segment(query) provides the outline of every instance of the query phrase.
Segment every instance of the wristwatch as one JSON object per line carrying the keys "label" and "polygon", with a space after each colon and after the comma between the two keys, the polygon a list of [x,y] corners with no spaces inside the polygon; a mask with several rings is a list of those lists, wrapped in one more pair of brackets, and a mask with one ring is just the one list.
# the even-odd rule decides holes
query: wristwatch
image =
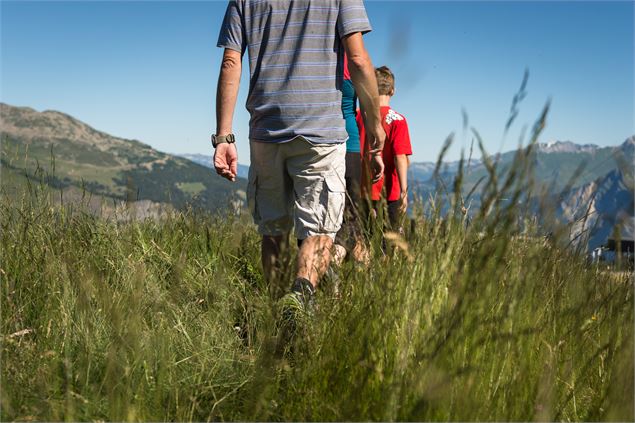
{"label": "wristwatch", "polygon": [[211,140],[214,148],[216,148],[219,144],[226,143],[235,143],[235,138],[234,134],[229,133],[231,134],[225,135],[214,135],[214,133],[211,137]]}

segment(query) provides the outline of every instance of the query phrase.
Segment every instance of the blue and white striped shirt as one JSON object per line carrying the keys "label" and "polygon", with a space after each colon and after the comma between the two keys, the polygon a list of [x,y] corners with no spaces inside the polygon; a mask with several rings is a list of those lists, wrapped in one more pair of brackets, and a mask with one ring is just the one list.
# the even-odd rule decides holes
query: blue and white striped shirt
{"label": "blue and white striped shirt", "polygon": [[340,38],[356,32],[368,33],[371,29],[362,0],[231,0],[228,5],[218,41],[218,46],[248,53],[250,70],[250,87],[246,106],[250,114],[250,140],[265,142],[285,142],[301,136],[313,143],[344,143],[348,137],[341,109],[343,69],[343,50]]}

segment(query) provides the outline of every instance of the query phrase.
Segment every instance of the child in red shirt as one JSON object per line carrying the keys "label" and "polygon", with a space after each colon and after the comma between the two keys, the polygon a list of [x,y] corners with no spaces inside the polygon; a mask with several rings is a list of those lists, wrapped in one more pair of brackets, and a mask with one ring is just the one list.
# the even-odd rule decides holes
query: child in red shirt
{"label": "child in red shirt", "polygon": [[[407,211],[408,199],[408,191],[407,172],[409,164],[409,156],[412,155],[412,150],[407,122],[404,116],[391,109],[389,105],[390,98],[394,95],[394,75],[387,66],[383,66],[375,70],[379,93],[381,110],[381,116],[383,127],[386,133],[386,139],[382,155],[385,166],[384,177],[370,187],[368,172],[367,166],[363,166],[362,179],[362,195],[366,198],[370,197],[374,205],[382,198],[382,189],[385,188],[385,197],[388,203],[388,215],[393,230],[401,230],[401,222]],[[365,138],[365,131],[361,114],[358,110],[357,117],[357,122],[360,129],[360,139],[362,155],[366,163],[369,153],[369,148]]]}

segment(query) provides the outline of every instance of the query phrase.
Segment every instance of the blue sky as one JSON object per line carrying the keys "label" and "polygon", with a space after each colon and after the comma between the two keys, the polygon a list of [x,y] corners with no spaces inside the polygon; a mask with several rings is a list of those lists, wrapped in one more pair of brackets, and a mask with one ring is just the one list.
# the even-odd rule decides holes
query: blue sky
{"label": "blue sky", "polygon": [[[409,119],[415,161],[435,160],[446,136],[454,130],[458,137],[447,158],[458,159],[462,145],[469,149],[471,138],[462,132],[461,109],[466,109],[470,124],[483,134],[489,152],[516,148],[522,124],[532,125],[548,98],[553,103],[542,141],[565,140],[615,146],[634,133],[634,2],[511,1],[473,2],[389,1],[365,1],[374,30],[364,38],[375,65],[388,65],[396,73],[396,94],[391,105]],[[166,152],[212,154],[208,136],[215,129],[214,100],[221,51],[215,45],[226,1],[190,2],[57,2],[1,1],[1,101],[14,105],[60,110],[112,135],[138,139]],[[248,164],[247,113],[244,107],[248,76],[244,72],[234,123],[241,163]],[[513,97],[527,68],[530,74],[526,97],[516,124],[504,140],[503,131]]]}

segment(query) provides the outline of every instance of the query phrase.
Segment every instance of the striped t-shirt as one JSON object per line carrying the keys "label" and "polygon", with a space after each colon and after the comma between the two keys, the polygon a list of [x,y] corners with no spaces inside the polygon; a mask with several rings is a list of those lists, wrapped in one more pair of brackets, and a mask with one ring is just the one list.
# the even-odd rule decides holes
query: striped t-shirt
{"label": "striped t-shirt", "polygon": [[301,136],[313,143],[344,143],[348,137],[342,113],[343,50],[340,38],[356,32],[368,33],[371,29],[362,0],[230,0],[218,40],[218,46],[242,52],[248,51],[250,74],[250,86],[246,105],[251,117],[249,138],[254,141],[269,142],[285,142]]}

